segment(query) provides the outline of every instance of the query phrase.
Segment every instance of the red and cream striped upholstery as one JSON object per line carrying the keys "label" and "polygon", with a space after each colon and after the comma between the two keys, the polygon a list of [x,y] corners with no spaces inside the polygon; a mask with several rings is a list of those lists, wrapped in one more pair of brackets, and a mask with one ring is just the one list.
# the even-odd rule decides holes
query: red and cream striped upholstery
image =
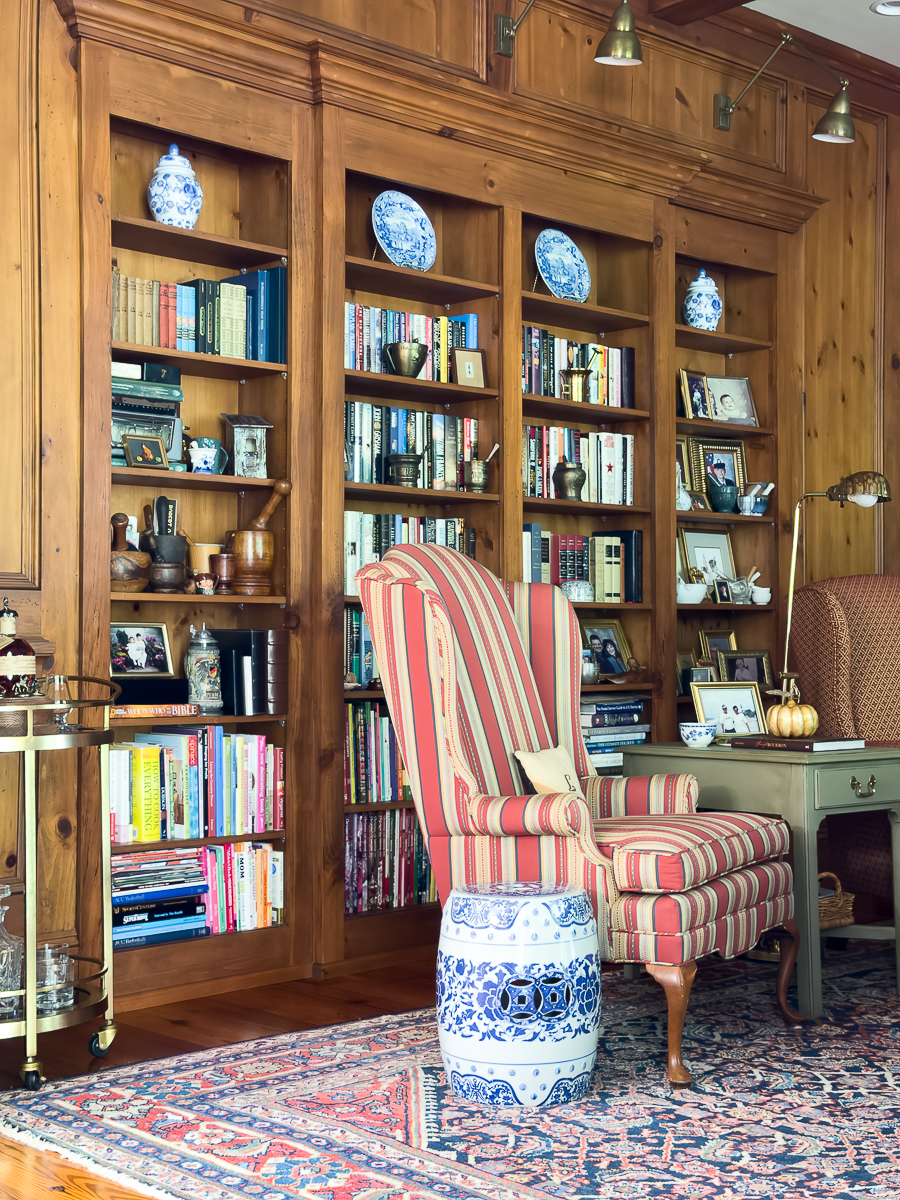
{"label": "red and cream striped upholstery", "polygon": [[[393,547],[380,563],[361,568],[357,580],[390,710],[441,897],[455,884],[494,880],[569,881],[583,885],[598,909],[602,958],[679,964],[716,950],[733,956],[751,947],[763,932],[793,915],[791,869],[776,859],[787,849],[787,828],[778,820],[744,814],[696,814],[698,783],[691,775],[623,779],[597,777],[586,751],[580,729],[580,637],[574,610],[560,589],[542,584],[503,583],[474,561],[447,548],[421,544]],[[514,750],[538,750],[558,744],[568,747],[579,770],[586,803],[574,793],[526,795]]]}

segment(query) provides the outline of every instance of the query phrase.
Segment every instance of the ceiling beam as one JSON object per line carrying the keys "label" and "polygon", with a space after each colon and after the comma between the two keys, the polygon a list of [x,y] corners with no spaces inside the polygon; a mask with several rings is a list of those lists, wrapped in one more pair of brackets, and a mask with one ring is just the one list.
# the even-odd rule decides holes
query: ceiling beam
{"label": "ceiling beam", "polygon": [[649,0],[648,10],[651,15],[675,25],[683,25],[706,18],[731,9],[741,7],[741,0]]}

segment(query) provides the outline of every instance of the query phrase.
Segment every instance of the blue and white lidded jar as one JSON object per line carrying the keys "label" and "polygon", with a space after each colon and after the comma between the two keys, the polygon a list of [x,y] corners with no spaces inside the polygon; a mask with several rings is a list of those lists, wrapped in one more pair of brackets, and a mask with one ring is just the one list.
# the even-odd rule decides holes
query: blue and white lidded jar
{"label": "blue and white lidded jar", "polygon": [[692,281],[688,287],[682,310],[684,322],[691,327],[715,332],[722,315],[723,305],[714,280],[706,275],[706,270],[701,268],[698,277]]}
{"label": "blue and white lidded jar", "polygon": [[199,216],[203,200],[202,190],[189,160],[179,154],[177,144],[169,146],[169,153],[160,157],[148,188],[148,203],[153,216],[157,222],[188,229],[193,229]]}
{"label": "blue and white lidded jar", "polygon": [[514,882],[473,885],[452,889],[443,913],[437,968],[437,1018],[440,1047],[450,1089],[458,1097],[491,1105],[536,1107],[577,1101],[587,1093],[596,1057],[600,1015],[600,979],[597,924],[586,891],[573,885]]}

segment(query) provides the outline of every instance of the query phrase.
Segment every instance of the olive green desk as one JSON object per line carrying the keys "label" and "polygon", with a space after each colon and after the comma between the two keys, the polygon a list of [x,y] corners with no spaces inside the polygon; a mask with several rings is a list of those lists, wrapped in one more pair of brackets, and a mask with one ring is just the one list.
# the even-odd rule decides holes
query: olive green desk
{"label": "olive green desk", "polygon": [[797,962],[798,1006],[802,1015],[816,1017],[823,1012],[818,897],[817,831],[822,820],[831,813],[886,810],[891,821],[895,926],[854,925],[827,931],[827,936],[895,940],[898,985],[900,989],[900,750],[869,749],[816,754],[740,750],[719,746],[694,751],[678,743],[624,747],[624,774],[629,776],[665,773],[693,773],[700,782],[700,808],[711,810],[743,811],[783,816],[792,829],[796,917],[802,939]]}

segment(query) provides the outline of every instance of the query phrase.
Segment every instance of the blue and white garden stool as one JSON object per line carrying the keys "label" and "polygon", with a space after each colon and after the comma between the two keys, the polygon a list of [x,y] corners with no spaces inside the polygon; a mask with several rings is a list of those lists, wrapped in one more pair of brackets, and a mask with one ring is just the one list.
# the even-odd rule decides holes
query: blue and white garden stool
{"label": "blue and white garden stool", "polygon": [[488,1104],[538,1106],[565,1103],[581,1099],[588,1090],[596,1056],[600,1014],[600,972],[597,925],[587,893],[577,886],[511,882],[463,886],[452,890],[443,911],[437,970],[437,1015],[440,1047],[450,1089],[456,1096]]}

